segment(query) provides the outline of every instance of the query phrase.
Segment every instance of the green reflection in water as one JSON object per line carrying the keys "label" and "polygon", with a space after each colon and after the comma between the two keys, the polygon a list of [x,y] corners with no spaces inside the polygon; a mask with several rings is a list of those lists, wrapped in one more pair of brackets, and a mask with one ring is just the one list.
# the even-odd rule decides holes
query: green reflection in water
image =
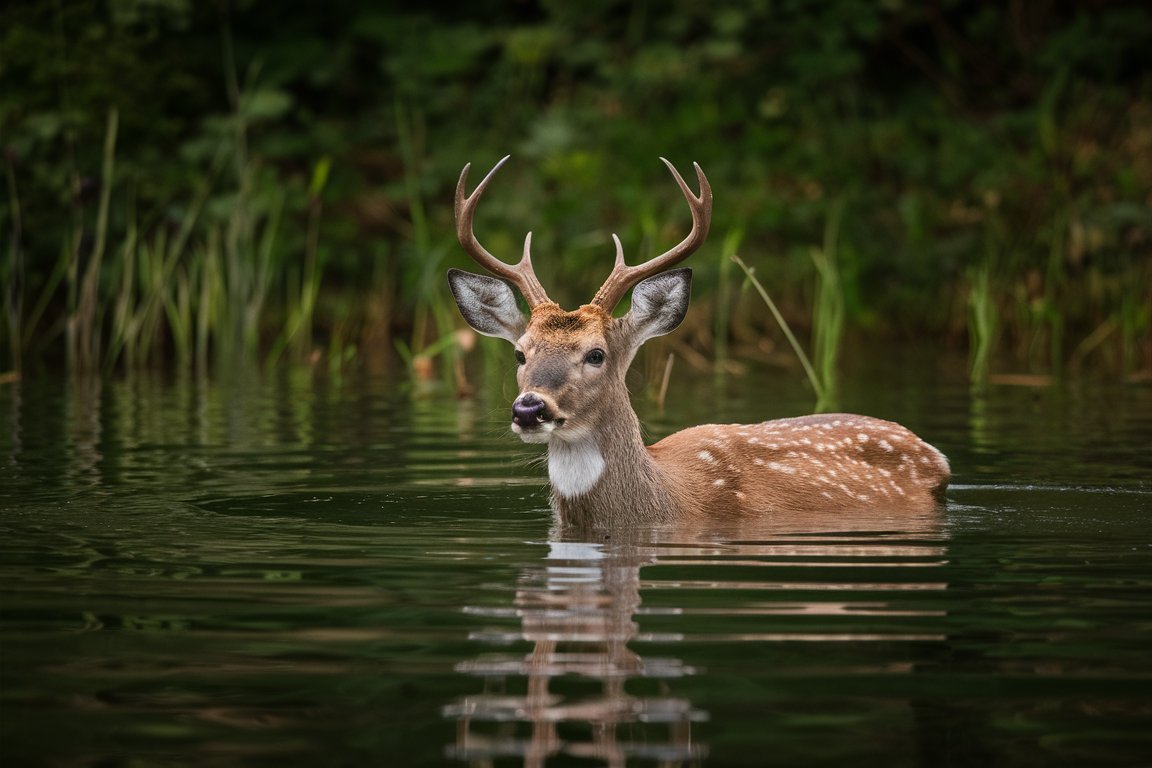
{"label": "green reflection in water", "polygon": [[[930,518],[777,519],[743,529],[554,535],[536,452],[508,436],[502,384],[468,402],[375,379],[331,381],[302,374],[218,382],[141,377],[119,382],[29,382],[0,386],[0,748],[6,764],[479,764],[500,752],[513,765],[550,753],[555,764],[616,755],[632,764],[668,764],[1129,765],[1148,753],[1152,556],[1152,469],[1147,449],[1152,427],[1152,394],[1148,389],[1079,382],[1049,389],[991,386],[974,396],[963,379],[919,366],[894,366],[881,378],[857,377],[840,392],[845,407],[903,421],[947,452],[957,473],[948,509]],[[722,381],[675,379],[662,415],[637,384],[637,405],[654,438],[690,423],[796,415],[811,405],[804,388],[768,374]]]}

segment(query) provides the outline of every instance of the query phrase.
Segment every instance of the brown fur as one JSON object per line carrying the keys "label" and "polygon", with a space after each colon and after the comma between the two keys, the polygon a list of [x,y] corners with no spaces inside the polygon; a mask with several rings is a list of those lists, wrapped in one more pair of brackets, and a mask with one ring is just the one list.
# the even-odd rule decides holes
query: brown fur
{"label": "brown fur", "polygon": [[673,482],[692,491],[699,508],[718,510],[740,510],[742,514],[808,509],[847,513],[875,504],[892,510],[925,510],[939,505],[950,472],[944,456],[901,425],[873,418],[846,414],[826,414],[765,422],[757,424],[704,425],[677,432],[648,449],[657,463],[673,468]]}
{"label": "brown fur", "polygon": [[[922,512],[938,505],[950,474],[945,457],[899,424],[868,417],[843,414],[810,416],[751,424],[705,425],[688,428],[645,448],[639,422],[630,404],[624,376],[635,350],[628,323],[592,306],[567,313],[554,304],[538,305],[519,345],[529,358],[518,374],[523,392],[529,389],[546,399],[554,416],[565,420],[565,426],[553,433],[549,451],[563,452],[564,429],[580,428],[582,439],[593,440],[606,465],[594,488],[569,498],[554,492],[552,502],[562,522],[608,526],[622,522],[658,524],[709,518],[719,520],[808,509],[843,515],[877,504],[892,511]],[[554,366],[559,358],[569,373],[558,387],[532,385],[541,366]],[[609,358],[602,370],[590,371],[579,362],[592,347],[603,347]]]}

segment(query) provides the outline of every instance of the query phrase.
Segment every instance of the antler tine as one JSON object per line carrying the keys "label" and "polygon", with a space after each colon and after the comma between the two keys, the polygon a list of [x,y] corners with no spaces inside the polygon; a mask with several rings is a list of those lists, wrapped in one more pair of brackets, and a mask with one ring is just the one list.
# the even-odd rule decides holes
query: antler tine
{"label": "antler tine", "polygon": [[476,207],[487,186],[496,173],[511,156],[507,155],[499,161],[477,186],[471,195],[466,195],[466,183],[471,163],[465,165],[458,181],[455,198],[455,215],[458,239],[464,249],[478,264],[494,274],[512,282],[524,296],[530,308],[550,301],[534,273],[530,256],[531,233],[526,237],[522,259],[515,265],[509,265],[497,259],[479,243],[474,233],[473,224]]}
{"label": "antler tine", "polygon": [[612,272],[591,302],[610,311],[615,307],[629,290],[642,280],[666,269],[685,259],[700,247],[706,238],[710,225],[712,205],[712,193],[710,185],[699,164],[693,162],[700,188],[699,195],[694,194],[677,170],[666,158],[660,158],[672,174],[683,193],[691,209],[693,224],[691,231],[679,244],[663,254],[644,263],[630,267],[625,264],[621,244],[614,234],[616,245],[616,261]]}

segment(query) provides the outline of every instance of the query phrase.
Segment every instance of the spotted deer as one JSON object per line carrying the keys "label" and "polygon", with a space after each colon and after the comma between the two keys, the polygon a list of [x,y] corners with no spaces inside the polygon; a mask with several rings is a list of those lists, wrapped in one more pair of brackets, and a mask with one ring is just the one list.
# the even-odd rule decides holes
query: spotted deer
{"label": "spotted deer", "polygon": [[[464,166],[456,189],[455,210],[458,239],[473,261],[503,280],[450,268],[447,279],[465,322],[481,334],[504,339],[514,345],[520,391],[511,408],[511,428],[524,442],[546,444],[552,505],[562,524],[649,524],[702,522],[801,510],[838,514],[882,506],[894,514],[932,509],[941,502],[950,474],[946,457],[902,425],[861,415],[821,414],[746,424],[709,424],[684,429],[646,447],[624,377],[639,347],[648,339],[672,332],[682,321],[689,305],[691,269],[667,270],[701,247],[710,227],[712,191],[700,165],[693,163],[701,192],[695,194],[670,162],[662,158],[687,200],[693,221],[690,233],[672,249],[640,265],[627,266],[620,239],[614,234],[615,264],[607,280],[589,303],[568,312],[549,299],[532,268],[530,231],[518,264],[500,262],[476,239],[473,224],[477,203],[507,156],[494,167],[469,196],[466,192],[470,164]],[[614,308],[631,288],[631,310],[614,318]],[[531,311],[525,318],[506,279],[521,292]]]}

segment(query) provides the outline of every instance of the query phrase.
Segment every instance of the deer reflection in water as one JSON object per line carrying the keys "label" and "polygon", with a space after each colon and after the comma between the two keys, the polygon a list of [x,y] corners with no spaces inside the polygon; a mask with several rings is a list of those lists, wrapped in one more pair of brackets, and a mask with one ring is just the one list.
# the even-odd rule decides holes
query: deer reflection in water
{"label": "deer reflection in water", "polygon": [[[683,617],[682,630],[663,639],[694,640],[687,627],[702,628],[690,613],[751,617],[750,632],[719,634],[712,630],[700,640],[728,643],[845,641],[939,641],[944,635],[923,629],[936,613],[888,604],[892,594],[944,590],[947,584],[931,580],[932,570],[946,562],[940,510],[888,515],[874,509],[854,516],[781,515],[752,527],[596,532],[554,531],[546,560],[522,573],[511,608],[468,608],[468,613],[491,618],[519,618],[519,628],[475,633],[472,638],[495,644],[532,643],[528,653],[488,654],[457,664],[457,671],[485,679],[484,692],[463,697],[443,710],[446,717],[457,720],[457,735],[448,755],[474,765],[489,765],[497,759],[519,758],[525,766],[545,766],[552,757],[591,759],[610,766],[623,766],[634,760],[669,765],[701,764],[708,747],[694,738],[692,724],[707,719],[706,713],[675,692],[675,678],[706,673],[675,658],[642,657],[628,643],[658,639],[640,631],[636,616],[651,613]],[[716,599],[705,609],[641,609],[641,588],[648,590],[716,590]],[[677,580],[664,582],[639,575],[644,565],[677,566]],[[830,567],[853,567],[862,577],[856,582],[820,577]],[[748,565],[772,567],[771,580],[748,580]],[[716,567],[737,567],[740,581],[718,579]],[[847,620],[843,628],[829,631],[828,617]],[[692,578],[695,567],[708,570],[707,578]],[[859,619],[866,616],[870,632],[860,632]],[[875,623],[891,616],[890,631]],[[756,593],[756,603],[741,597]],[[805,621],[820,627],[808,632]]]}
{"label": "deer reflection in water", "polygon": [[[482,765],[498,757],[520,756],[525,766],[542,766],[553,754],[592,759],[611,766],[624,766],[631,756],[673,765],[703,757],[705,749],[692,740],[691,724],[706,715],[666,691],[666,680],[695,673],[676,659],[643,658],[628,647],[639,631],[635,616],[640,603],[640,566],[654,560],[650,549],[637,542],[597,543],[553,536],[545,562],[523,574],[510,612],[470,608],[469,612],[491,616],[519,616],[520,628],[505,634],[473,635],[497,644],[524,640],[533,644],[528,655],[487,655],[457,665],[458,671],[486,678],[485,692],[463,698],[445,709],[445,714],[458,720],[457,741],[449,751],[453,757]],[[638,679],[660,680],[656,695],[633,694],[626,689],[629,681]]]}

